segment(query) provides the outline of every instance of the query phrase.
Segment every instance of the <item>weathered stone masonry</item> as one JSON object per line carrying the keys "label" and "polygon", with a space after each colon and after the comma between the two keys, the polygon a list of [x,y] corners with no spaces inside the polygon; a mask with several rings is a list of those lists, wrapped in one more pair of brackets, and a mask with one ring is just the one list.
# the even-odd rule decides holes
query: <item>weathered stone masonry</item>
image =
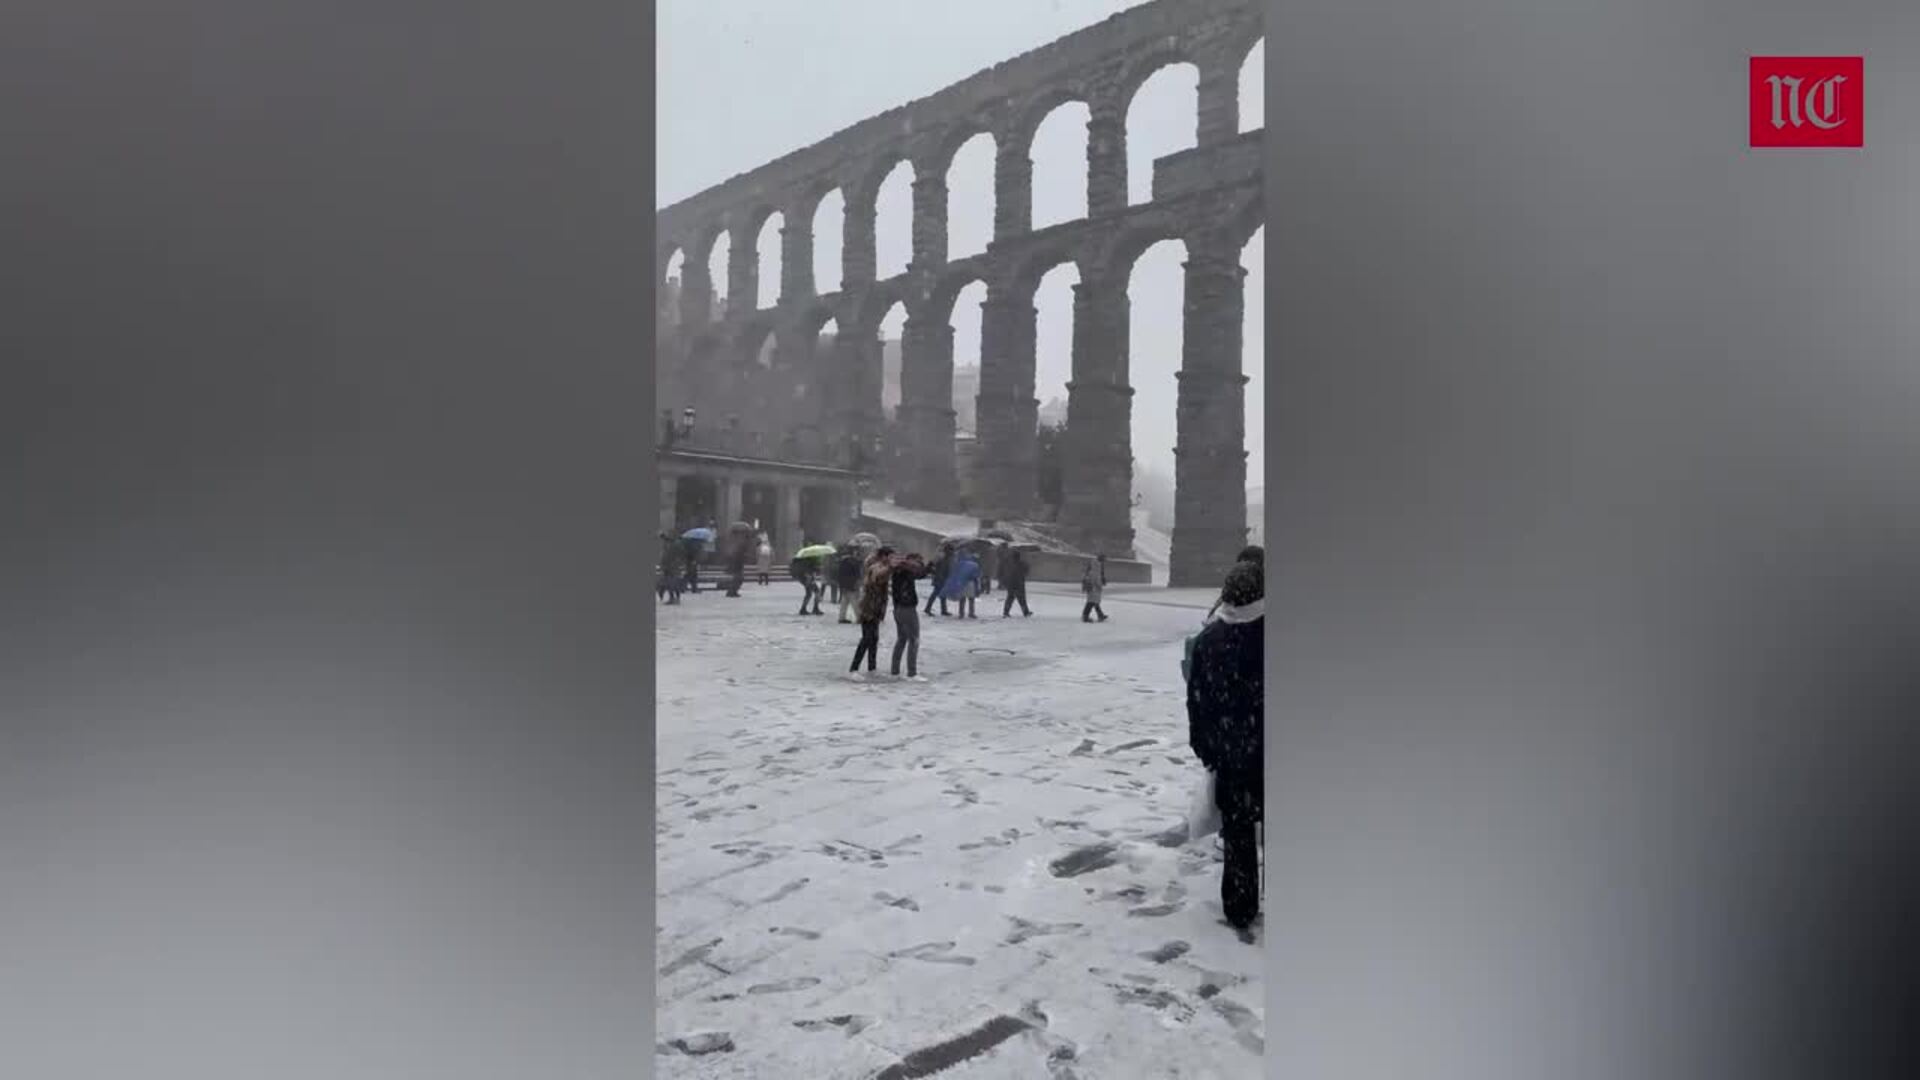
{"label": "weathered stone masonry", "polygon": [[[1179,382],[1173,584],[1216,582],[1246,536],[1241,247],[1265,219],[1258,133],[1238,134],[1240,68],[1262,31],[1262,8],[1255,0],[1155,0],[994,67],[923,99],[902,105],[659,212],[656,285],[675,250],[683,254],[679,310],[662,319],[659,359],[661,401],[696,406],[702,416],[736,416],[777,446],[813,446],[839,460],[851,437],[868,446],[883,431],[878,323],[897,301],[906,305],[897,444],[892,447],[894,498],[906,506],[955,509],[952,308],[961,289],[975,280],[986,284],[977,416],[982,517],[1017,520],[1032,514],[1037,459],[1034,292],[1049,269],[1071,261],[1077,267],[1062,530],[1087,546],[1119,555],[1131,554],[1131,443],[1127,281],[1135,258],[1160,239],[1182,239],[1188,251],[1184,341]],[[1129,207],[1125,118],[1135,91],[1157,69],[1180,61],[1198,68],[1197,147],[1157,161],[1151,201]],[[1088,106],[1087,218],[1033,231],[1031,142],[1038,124],[1055,106],[1081,101]],[[949,260],[947,170],[960,146],[982,131],[995,141],[994,239],[983,255]],[[912,258],[904,274],[876,281],[874,202],[883,178],[902,160],[913,168]],[[845,199],[841,288],[821,295],[814,282],[812,221],[821,199],[838,189]],[[756,239],[773,212],[781,213],[782,270],[778,304],[758,312]],[[732,239],[725,317],[716,320],[707,259],[723,233]],[[770,369],[756,362],[769,333],[776,342]],[[829,319],[839,335],[829,349],[815,346]]]}

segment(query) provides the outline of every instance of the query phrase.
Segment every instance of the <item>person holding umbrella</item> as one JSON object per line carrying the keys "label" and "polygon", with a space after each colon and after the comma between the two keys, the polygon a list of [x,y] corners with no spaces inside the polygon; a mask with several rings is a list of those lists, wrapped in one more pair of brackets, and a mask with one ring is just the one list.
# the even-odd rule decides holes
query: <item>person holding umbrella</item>
{"label": "person holding umbrella", "polygon": [[820,582],[821,565],[824,560],[835,555],[836,549],[828,543],[804,546],[796,553],[790,565],[790,570],[795,580],[801,583],[806,590],[799,614],[823,615],[820,604],[827,587]]}
{"label": "person holding umbrella", "polygon": [[685,571],[685,579],[686,591],[695,594],[699,593],[699,559],[705,545],[714,541],[717,535],[714,529],[707,527],[696,527],[685,531],[681,536],[681,561]]}
{"label": "person holding umbrella", "polygon": [[956,554],[954,563],[941,594],[943,598],[952,598],[956,600],[955,618],[978,618],[975,610],[978,582],[981,573],[979,564],[969,551],[961,549]]}

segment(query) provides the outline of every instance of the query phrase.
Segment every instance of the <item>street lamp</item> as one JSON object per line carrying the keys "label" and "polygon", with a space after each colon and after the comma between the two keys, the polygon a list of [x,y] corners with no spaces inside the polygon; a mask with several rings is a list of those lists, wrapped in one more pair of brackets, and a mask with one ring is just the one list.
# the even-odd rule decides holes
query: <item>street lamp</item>
{"label": "street lamp", "polygon": [[677,423],[672,408],[662,409],[662,445],[664,449],[671,450],[677,442],[689,438],[693,432],[696,414],[694,407],[688,406],[683,411]]}

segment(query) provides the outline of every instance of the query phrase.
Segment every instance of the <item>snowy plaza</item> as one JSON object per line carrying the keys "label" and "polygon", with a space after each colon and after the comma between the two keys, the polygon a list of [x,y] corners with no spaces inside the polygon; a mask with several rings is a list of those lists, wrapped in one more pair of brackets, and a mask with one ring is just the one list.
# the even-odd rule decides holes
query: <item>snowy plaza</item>
{"label": "snowy plaza", "polygon": [[1002,619],[999,592],[980,598],[977,621],[922,617],[921,683],[886,678],[894,631],[888,615],[877,680],[847,679],[858,630],[834,616],[798,616],[801,588],[778,573],[769,587],[750,581],[737,600],[707,589],[657,610],[657,1076],[673,1078],[787,1078],[810,1080],[1152,1077],[1227,1080],[1260,1075],[1264,1029],[1261,923],[1243,936],[1222,921],[1217,838],[1187,842],[1185,818],[1202,773],[1187,745],[1180,642],[1200,624],[1214,591],[1110,587],[1106,623],[1082,624],[1076,587],[1031,584],[1032,618]]}

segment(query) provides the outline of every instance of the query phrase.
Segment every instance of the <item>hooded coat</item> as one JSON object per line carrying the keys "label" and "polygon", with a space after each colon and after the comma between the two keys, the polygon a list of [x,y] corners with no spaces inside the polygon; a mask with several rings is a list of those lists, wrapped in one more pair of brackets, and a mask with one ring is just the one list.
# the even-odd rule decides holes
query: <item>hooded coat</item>
{"label": "hooded coat", "polygon": [[956,557],[939,591],[939,596],[944,599],[956,599],[962,596],[968,584],[978,582],[980,575],[980,567],[970,554],[960,553]]}
{"label": "hooded coat", "polygon": [[1264,767],[1264,599],[1241,605],[1222,605],[1217,615],[1193,640],[1188,688],[1189,742],[1200,762],[1221,778],[1244,782],[1258,779]]}
{"label": "hooded coat", "polygon": [[879,622],[884,618],[888,601],[893,565],[890,559],[876,556],[867,562],[861,573],[860,592],[856,608],[858,622]]}

